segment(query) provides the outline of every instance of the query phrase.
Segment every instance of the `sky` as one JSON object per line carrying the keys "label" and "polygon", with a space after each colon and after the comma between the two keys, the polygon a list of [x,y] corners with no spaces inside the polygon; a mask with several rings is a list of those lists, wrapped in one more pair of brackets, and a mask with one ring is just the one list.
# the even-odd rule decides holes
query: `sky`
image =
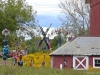
{"label": "sky", "polygon": [[[49,30],[48,34],[50,34],[52,30],[55,30],[53,29],[61,27],[62,22],[60,21],[58,17],[62,17],[64,15],[61,13],[62,9],[58,6],[60,3],[60,1],[58,0],[26,0],[27,3],[32,6],[35,11],[37,11],[36,21],[37,19],[39,21],[39,25],[44,28],[43,29],[45,32],[48,26],[49,27],[52,22],[52,25],[50,29]],[[52,39],[57,35],[52,35],[54,36],[51,36],[48,38]],[[31,39],[29,37],[25,39]]]}
{"label": "sky", "polygon": [[59,8],[58,4],[60,4],[60,1],[58,0],[26,0],[26,1],[29,5],[33,6],[33,9],[37,11],[37,15],[36,18],[39,22],[39,25],[43,27],[49,27],[49,26],[52,22],[52,26],[51,27],[55,28],[60,27],[62,23],[61,22],[58,17],[63,15],[61,12],[61,8]]}

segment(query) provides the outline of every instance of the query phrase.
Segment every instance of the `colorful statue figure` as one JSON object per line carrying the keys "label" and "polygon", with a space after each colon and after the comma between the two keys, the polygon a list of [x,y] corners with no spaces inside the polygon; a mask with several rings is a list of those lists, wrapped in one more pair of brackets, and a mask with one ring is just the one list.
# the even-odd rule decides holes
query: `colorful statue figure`
{"label": "colorful statue figure", "polygon": [[62,36],[61,38],[62,29],[59,29],[58,32],[58,46],[59,48],[62,44]]}
{"label": "colorful statue figure", "polygon": [[4,62],[4,65],[6,65],[6,61],[8,53],[9,50],[7,46],[4,46],[3,49],[2,54]]}
{"label": "colorful statue figure", "polygon": [[49,29],[48,27],[45,33],[42,27],[40,27],[43,37],[40,41],[38,45],[38,48],[42,43],[44,40],[49,51],[51,47],[50,48],[50,43],[47,37],[46,36],[52,24],[51,23]]}
{"label": "colorful statue figure", "polygon": [[[59,48],[62,44],[63,40],[61,39],[66,38],[64,39],[68,38],[68,40],[69,42],[72,38],[73,37],[68,35],[70,35],[72,35],[65,29],[63,28],[65,27],[61,27],[58,31],[58,46]],[[66,37],[68,36],[70,37]]]}
{"label": "colorful statue figure", "polygon": [[23,62],[21,58],[18,62],[18,66],[21,66],[19,67],[23,66]]}
{"label": "colorful statue figure", "polygon": [[67,64],[67,61],[65,57],[63,55],[64,61],[64,66],[63,64],[64,68],[66,68]]}
{"label": "colorful statue figure", "polygon": [[45,67],[45,61],[43,59],[42,63],[42,67]]}
{"label": "colorful statue figure", "polygon": [[6,36],[10,34],[10,31],[6,29],[5,28],[2,32],[3,35],[5,35],[5,37],[3,41],[4,45],[3,49],[2,50],[2,56],[4,61],[4,65],[6,65],[6,61],[7,57],[9,51],[7,43],[8,42],[6,38]]}

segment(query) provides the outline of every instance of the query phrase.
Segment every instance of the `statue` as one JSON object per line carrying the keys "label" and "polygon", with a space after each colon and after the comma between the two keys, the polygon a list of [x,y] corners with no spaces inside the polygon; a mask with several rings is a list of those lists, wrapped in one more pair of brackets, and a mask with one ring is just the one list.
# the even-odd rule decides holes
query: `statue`
{"label": "statue", "polygon": [[7,57],[9,51],[7,43],[8,43],[7,39],[7,35],[11,34],[10,33],[10,31],[5,28],[2,32],[2,33],[5,37],[3,41],[4,45],[3,49],[2,50],[2,56],[4,61],[4,65],[6,65],[6,61]]}
{"label": "statue", "polygon": [[43,37],[40,41],[38,45],[38,48],[42,43],[44,40],[49,51],[51,47],[50,46],[49,38],[47,37],[46,36],[52,24],[51,23],[49,29],[48,27],[45,33],[42,27],[40,27]]}

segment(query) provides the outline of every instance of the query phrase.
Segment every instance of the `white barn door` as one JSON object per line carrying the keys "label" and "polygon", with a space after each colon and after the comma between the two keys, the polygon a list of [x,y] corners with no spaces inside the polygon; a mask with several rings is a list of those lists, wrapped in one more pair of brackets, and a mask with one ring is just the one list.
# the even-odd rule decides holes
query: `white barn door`
{"label": "white barn door", "polygon": [[88,68],[88,56],[73,56],[73,69],[78,70],[87,70]]}

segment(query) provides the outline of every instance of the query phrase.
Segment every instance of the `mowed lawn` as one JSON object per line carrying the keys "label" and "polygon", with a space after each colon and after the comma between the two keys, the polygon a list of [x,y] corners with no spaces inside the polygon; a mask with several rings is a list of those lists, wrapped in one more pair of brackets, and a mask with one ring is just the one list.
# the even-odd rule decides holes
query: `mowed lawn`
{"label": "mowed lawn", "polygon": [[98,71],[94,70],[96,71],[92,70],[91,71],[87,70],[78,70],[66,69],[60,70],[60,69],[46,68],[37,68],[26,66],[21,67],[17,66],[13,66],[12,64],[12,60],[11,59],[7,59],[7,65],[5,66],[2,65],[3,60],[0,58],[0,75],[100,75],[100,70]]}

